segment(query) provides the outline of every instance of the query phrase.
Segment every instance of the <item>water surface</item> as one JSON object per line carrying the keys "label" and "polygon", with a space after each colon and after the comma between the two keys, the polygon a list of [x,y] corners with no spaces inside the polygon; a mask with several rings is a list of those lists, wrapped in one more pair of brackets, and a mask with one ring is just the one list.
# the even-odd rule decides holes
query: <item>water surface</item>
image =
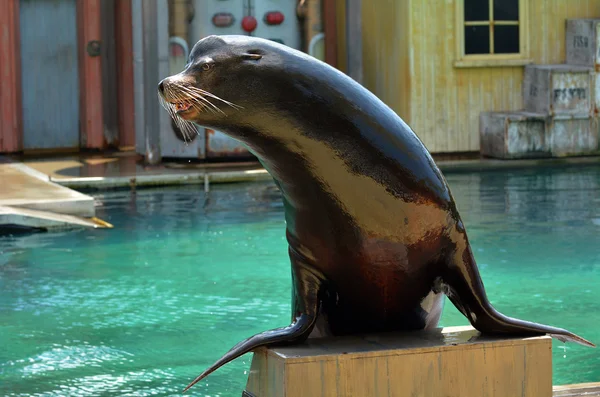
{"label": "water surface", "polygon": [[[239,340],[264,330],[288,324],[290,316],[290,272],[285,241],[283,212],[278,193],[271,183],[215,185],[207,196],[200,187],[97,193],[98,216],[116,225],[112,230],[48,233],[0,238],[0,396],[179,396],[185,385]],[[521,171],[452,174],[446,175],[463,217],[490,299],[497,309],[510,316],[559,326],[569,329],[599,344],[600,334],[600,167],[538,169]],[[600,350],[553,341],[554,384],[600,381]],[[251,357],[249,353],[220,369],[188,392],[193,396],[240,396],[245,385]],[[448,301],[441,325],[467,325],[467,321]]]}

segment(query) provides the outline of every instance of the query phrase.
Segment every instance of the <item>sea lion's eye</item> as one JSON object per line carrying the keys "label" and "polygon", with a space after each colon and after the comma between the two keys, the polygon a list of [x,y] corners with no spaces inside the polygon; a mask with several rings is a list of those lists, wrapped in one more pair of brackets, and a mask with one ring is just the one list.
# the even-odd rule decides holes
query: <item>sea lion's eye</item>
{"label": "sea lion's eye", "polygon": [[213,65],[212,63],[203,63],[201,67],[203,71],[207,71],[211,69]]}

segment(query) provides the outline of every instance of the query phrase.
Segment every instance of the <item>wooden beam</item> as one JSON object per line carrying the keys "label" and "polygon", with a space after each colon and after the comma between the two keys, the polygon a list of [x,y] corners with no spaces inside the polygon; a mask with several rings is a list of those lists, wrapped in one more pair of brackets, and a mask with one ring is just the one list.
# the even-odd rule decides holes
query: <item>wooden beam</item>
{"label": "wooden beam", "polygon": [[19,0],[1,0],[0,5],[0,79],[1,83],[0,98],[0,152],[8,153],[22,150],[23,139],[22,120],[21,78],[19,18]]}
{"label": "wooden beam", "polygon": [[582,396],[589,397],[596,397],[600,396],[600,382],[593,383],[588,383],[567,385],[553,386],[553,397],[573,397]]}
{"label": "wooden beam", "polygon": [[[78,38],[79,52],[80,103],[81,123],[80,127],[81,141],[81,147],[91,149],[102,149],[107,145],[104,136],[102,75],[100,51],[96,56],[93,52],[93,47],[89,47],[91,42],[97,41],[101,44],[101,26],[100,22],[101,12],[101,0],[86,0],[77,2]],[[92,53],[87,52],[89,48]]]}
{"label": "wooden beam", "polygon": [[391,333],[330,338],[314,338],[300,344],[282,347],[259,348],[254,353],[245,392],[249,395],[258,397],[269,396],[292,397],[317,396],[394,396],[398,397],[425,396],[453,396],[470,397],[493,396],[552,397],[552,341],[550,337],[484,336],[470,326],[441,328],[422,332]]}

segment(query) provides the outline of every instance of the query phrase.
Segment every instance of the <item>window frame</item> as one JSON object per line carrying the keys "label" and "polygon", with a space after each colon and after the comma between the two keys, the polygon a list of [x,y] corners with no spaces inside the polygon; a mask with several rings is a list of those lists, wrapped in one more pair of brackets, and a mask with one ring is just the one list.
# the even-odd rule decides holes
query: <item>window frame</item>
{"label": "window frame", "polygon": [[[512,54],[465,54],[465,39],[464,30],[465,26],[464,13],[464,0],[455,0],[455,30],[456,46],[455,50],[456,54],[454,64],[455,67],[482,67],[505,66],[518,66],[533,63],[532,59],[530,58],[529,47],[528,0],[519,0],[519,18],[518,22],[519,30],[519,46],[520,52]],[[477,25],[483,25],[479,22],[488,22],[483,26],[489,26],[491,19],[485,21],[478,21]],[[488,0],[490,4],[490,14],[493,13],[493,0]],[[489,39],[493,41],[493,37]]]}

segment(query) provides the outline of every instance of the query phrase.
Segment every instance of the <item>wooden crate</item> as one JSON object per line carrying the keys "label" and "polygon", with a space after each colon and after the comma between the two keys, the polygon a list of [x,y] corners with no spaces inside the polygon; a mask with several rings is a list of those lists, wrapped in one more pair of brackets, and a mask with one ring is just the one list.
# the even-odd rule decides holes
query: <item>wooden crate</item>
{"label": "wooden crate", "polygon": [[558,64],[554,65],[529,65],[525,66],[523,85],[523,99],[525,111],[554,115],[559,114],[592,114],[595,105],[594,94],[595,76],[593,67],[577,65]]}
{"label": "wooden crate", "polygon": [[244,396],[253,397],[327,397],[331,396],[358,397],[479,397],[483,396],[512,397],[552,397],[552,373],[551,338],[547,336],[524,338],[482,336],[470,326],[466,326],[403,334],[384,334],[365,336],[313,339],[299,346],[261,349],[255,351]]}
{"label": "wooden crate", "polygon": [[578,155],[591,155],[598,154],[599,144],[599,135],[598,118],[587,115],[578,115],[574,116],[557,116],[551,119],[547,126],[546,139],[554,157],[558,157]]}
{"label": "wooden crate", "polygon": [[546,121],[547,117],[542,114],[523,112],[481,112],[480,117],[480,151],[483,156],[504,159],[530,158],[551,157],[550,147],[546,138]]}
{"label": "wooden crate", "polygon": [[566,36],[565,40],[566,52],[566,63],[568,64],[589,66],[594,67],[600,64],[600,19],[594,18],[585,18],[581,19],[566,19]]}
{"label": "wooden crate", "polygon": [[600,110],[600,19],[596,18],[586,18],[582,19],[567,19],[566,24],[566,63],[569,64],[587,66],[595,69],[594,77],[594,104],[596,113]]}

